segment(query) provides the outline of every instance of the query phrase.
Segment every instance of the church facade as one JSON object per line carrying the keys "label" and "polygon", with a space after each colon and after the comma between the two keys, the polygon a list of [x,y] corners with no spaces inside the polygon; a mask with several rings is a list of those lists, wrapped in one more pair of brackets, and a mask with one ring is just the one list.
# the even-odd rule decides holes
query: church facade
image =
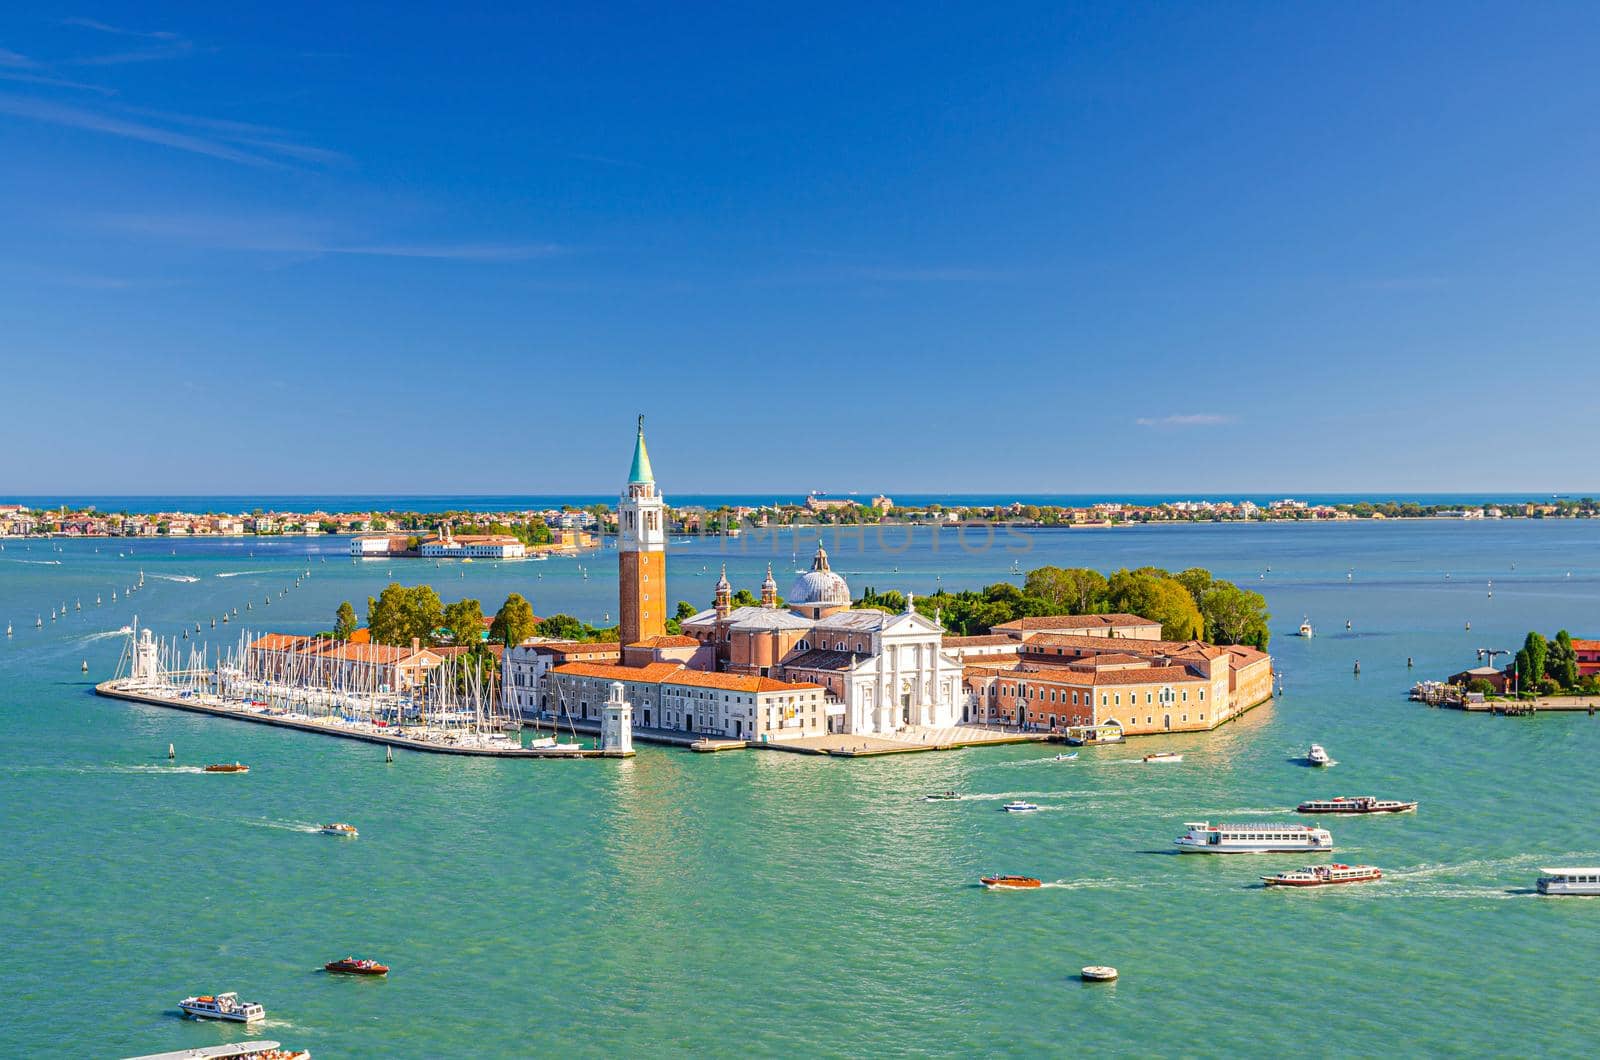
{"label": "church facade", "polygon": [[890,736],[910,728],[945,728],[960,723],[964,695],[961,663],[943,652],[941,626],[912,609],[910,600],[903,614],[851,608],[851,594],[844,577],[831,570],[826,550],[819,545],[810,569],[795,581],[784,607],[778,607],[776,585],[769,566],[759,605],[735,608],[730,605],[732,591],[725,570],[716,587],[714,606],[682,621],[683,632],[712,651],[719,670],[820,686],[827,690],[830,704],[827,731],[846,734]]}

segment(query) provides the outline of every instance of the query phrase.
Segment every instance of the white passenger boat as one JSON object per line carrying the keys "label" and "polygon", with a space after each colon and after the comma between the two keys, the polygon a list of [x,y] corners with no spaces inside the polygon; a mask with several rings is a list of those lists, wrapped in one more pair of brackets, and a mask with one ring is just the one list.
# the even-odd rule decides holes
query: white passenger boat
{"label": "white passenger boat", "polygon": [[1535,881],[1538,892],[1543,895],[1557,896],[1561,895],[1600,896],[1600,867],[1580,867],[1576,868],[1550,868],[1540,869],[1542,875]]}
{"label": "white passenger boat", "polygon": [[1171,763],[1181,763],[1183,760],[1183,755],[1179,753],[1167,752],[1155,752],[1144,756],[1142,760],[1148,764]]}
{"label": "white passenger boat", "polygon": [[1311,766],[1324,767],[1334,764],[1330,756],[1320,744],[1312,744],[1307,752],[1306,760]]}
{"label": "white passenger boat", "polygon": [[1307,618],[1301,624],[1298,631],[1298,636],[1309,639],[1314,636],[1314,629]]}
{"label": "white passenger boat", "polygon": [[1266,886],[1311,887],[1379,881],[1382,876],[1381,870],[1375,866],[1363,865],[1354,866],[1336,863],[1330,865],[1308,866],[1304,868],[1261,877]]}
{"label": "white passenger boat", "polygon": [[1004,805],[1000,808],[1005,812],[1010,813],[1028,813],[1039,811],[1039,805],[1021,800],[1015,800]]}
{"label": "white passenger boat", "polygon": [[1346,814],[1399,813],[1416,811],[1418,805],[1416,801],[1385,800],[1369,796],[1349,797],[1340,796],[1330,799],[1305,801],[1298,805],[1297,812],[1305,814],[1323,813]]}
{"label": "white passenger boat", "polygon": [[224,1020],[238,1022],[254,1022],[265,1018],[265,1011],[262,1005],[252,1002],[241,1002],[235,992],[228,992],[215,995],[194,996],[183,999],[179,1005],[187,1017]]}
{"label": "white passenger boat", "polygon": [[1230,853],[1312,852],[1334,850],[1332,835],[1325,829],[1295,824],[1263,823],[1214,825],[1209,822],[1185,823],[1186,833],[1174,840],[1181,852],[1213,854]]}

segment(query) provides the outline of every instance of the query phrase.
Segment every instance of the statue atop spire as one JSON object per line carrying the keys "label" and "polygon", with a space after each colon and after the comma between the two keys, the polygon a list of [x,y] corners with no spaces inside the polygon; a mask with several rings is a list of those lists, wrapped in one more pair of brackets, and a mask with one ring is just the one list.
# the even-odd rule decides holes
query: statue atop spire
{"label": "statue atop spire", "polygon": [[769,562],[765,579],[761,588],[761,606],[769,608],[777,608],[777,585],[774,578],[771,563]]}

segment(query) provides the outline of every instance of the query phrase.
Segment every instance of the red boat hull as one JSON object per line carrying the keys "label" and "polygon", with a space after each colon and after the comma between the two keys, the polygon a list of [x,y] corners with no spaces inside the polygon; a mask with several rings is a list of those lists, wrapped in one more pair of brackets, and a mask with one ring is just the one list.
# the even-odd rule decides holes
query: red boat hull
{"label": "red boat hull", "polygon": [[1037,888],[1041,886],[1041,881],[1032,878],[1012,877],[983,877],[980,881],[984,886],[992,888],[1015,888],[1020,889]]}
{"label": "red boat hull", "polygon": [[1373,882],[1381,879],[1381,872],[1376,874],[1340,879],[1301,880],[1286,880],[1271,878],[1264,878],[1265,886],[1300,887],[1313,887]]}

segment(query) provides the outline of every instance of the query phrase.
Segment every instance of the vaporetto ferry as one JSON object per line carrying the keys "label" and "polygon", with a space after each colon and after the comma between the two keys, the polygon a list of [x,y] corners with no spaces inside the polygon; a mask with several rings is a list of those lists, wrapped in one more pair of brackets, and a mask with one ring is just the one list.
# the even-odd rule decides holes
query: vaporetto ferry
{"label": "vaporetto ferry", "polygon": [[1334,850],[1333,838],[1326,829],[1302,825],[1274,823],[1222,824],[1214,825],[1208,822],[1185,823],[1186,833],[1175,840],[1180,852],[1212,854],[1231,853],[1314,852]]}
{"label": "vaporetto ferry", "polygon": [[1407,801],[1380,799],[1370,796],[1353,797],[1339,796],[1330,799],[1308,800],[1298,805],[1297,812],[1305,814],[1325,813],[1342,814],[1402,813],[1415,811],[1418,805],[1417,801]]}

